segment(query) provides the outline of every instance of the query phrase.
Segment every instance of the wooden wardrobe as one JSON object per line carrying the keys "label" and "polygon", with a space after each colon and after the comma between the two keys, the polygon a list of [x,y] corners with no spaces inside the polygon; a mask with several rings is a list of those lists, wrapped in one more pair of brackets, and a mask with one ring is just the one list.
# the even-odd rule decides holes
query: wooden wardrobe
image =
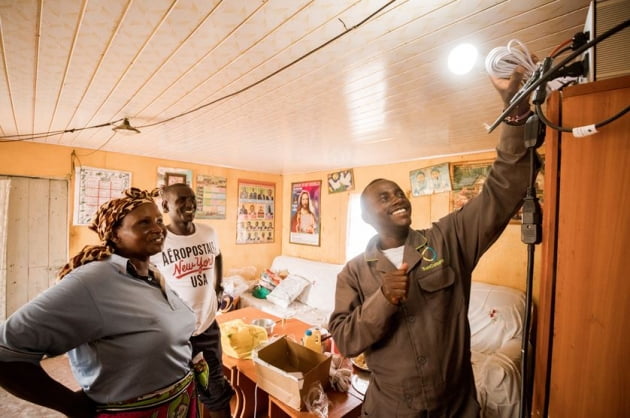
{"label": "wooden wardrobe", "polygon": [[[540,275],[532,407],[532,417],[573,418],[587,417],[618,418],[630,416],[630,113],[599,129],[596,135],[581,137],[547,128],[545,148],[546,156],[543,219],[542,267]],[[567,87],[562,93],[552,92],[546,107],[546,117],[566,127],[583,126],[601,122],[630,105],[630,76]]]}

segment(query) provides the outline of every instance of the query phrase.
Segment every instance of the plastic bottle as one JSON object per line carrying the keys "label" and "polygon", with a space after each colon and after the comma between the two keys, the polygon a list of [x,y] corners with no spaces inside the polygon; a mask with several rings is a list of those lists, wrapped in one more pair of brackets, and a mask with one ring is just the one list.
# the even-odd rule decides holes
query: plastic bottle
{"label": "plastic bottle", "polygon": [[317,352],[321,353],[323,352],[323,348],[321,340],[321,331],[316,328],[312,329],[307,329],[304,336],[302,340],[303,345],[308,348]]}

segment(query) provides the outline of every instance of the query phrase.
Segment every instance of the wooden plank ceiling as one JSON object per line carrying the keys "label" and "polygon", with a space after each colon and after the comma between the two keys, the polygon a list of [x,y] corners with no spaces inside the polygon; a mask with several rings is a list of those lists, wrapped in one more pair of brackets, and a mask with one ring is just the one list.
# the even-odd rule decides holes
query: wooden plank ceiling
{"label": "wooden plank ceiling", "polygon": [[[483,58],[492,49],[516,38],[541,58],[583,28],[589,2],[585,0],[222,0],[0,0],[0,135],[4,141],[16,139],[274,173],[300,173],[384,164],[434,156],[494,149],[499,131],[487,135],[483,125],[497,119],[502,105],[483,70]],[[481,63],[467,76],[454,76],[445,68],[449,49],[462,42],[474,43],[480,50]],[[132,137],[113,132],[109,124],[125,117],[142,132]],[[81,130],[101,123],[106,126]]]}

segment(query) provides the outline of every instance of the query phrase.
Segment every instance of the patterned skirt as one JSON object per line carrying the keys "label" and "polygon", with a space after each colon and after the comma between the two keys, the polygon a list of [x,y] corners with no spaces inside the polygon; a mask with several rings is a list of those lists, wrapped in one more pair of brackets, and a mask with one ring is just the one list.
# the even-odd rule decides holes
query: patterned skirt
{"label": "patterned skirt", "polygon": [[179,381],[163,389],[123,402],[104,405],[98,405],[96,418],[198,418],[197,403],[197,396],[194,374],[190,371],[186,376]]}

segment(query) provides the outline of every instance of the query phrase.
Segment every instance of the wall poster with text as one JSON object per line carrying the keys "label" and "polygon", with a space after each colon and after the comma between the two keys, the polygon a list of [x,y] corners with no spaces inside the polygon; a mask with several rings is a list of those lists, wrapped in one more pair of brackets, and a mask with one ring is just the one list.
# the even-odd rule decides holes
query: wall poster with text
{"label": "wall poster with text", "polygon": [[275,225],[274,216],[275,208],[274,204],[275,200],[275,183],[271,183],[238,179],[238,201],[237,230],[236,244],[250,244],[273,243],[275,234]]}
{"label": "wall poster with text", "polygon": [[131,174],[130,172],[81,166],[75,168],[75,204],[73,222],[74,225],[89,225],[92,217],[100,206],[104,203],[112,199],[122,197],[122,192],[131,186]]}
{"label": "wall poster with text", "polygon": [[197,175],[196,182],[195,192],[197,203],[196,219],[226,219],[226,200],[227,178],[218,176],[204,175]]}
{"label": "wall poster with text", "polygon": [[321,214],[321,181],[306,181],[291,184],[291,218],[289,242],[292,243],[316,246],[320,246]]}

